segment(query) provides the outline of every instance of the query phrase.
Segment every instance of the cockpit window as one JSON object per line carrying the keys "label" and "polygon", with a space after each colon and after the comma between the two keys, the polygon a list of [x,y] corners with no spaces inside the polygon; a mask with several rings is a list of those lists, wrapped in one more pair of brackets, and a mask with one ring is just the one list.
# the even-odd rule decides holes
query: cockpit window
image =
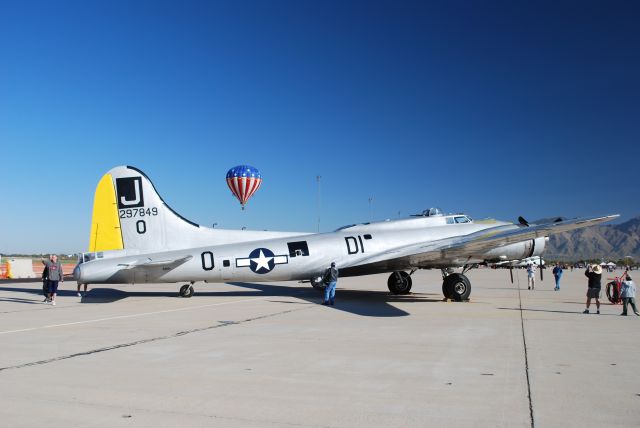
{"label": "cockpit window", "polygon": [[431,207],[433,208],[426,209],[422,211],[422,213],[414,215],[412,216],[425,217],[441,216],[443,215],[443,211],[441,209],[436,207]]}
{"label": "cockpit window", "polygon": [[434,207],[423,211],[423,215],[431,217],[434,216],[442,216],[443,214],[442,210],[436,207]]}
{"label": "cockpit window", "polygon": [[79,254],[78,255],[78,262],[79,264],[93,260],[96,258],[96,253],[81,253]]}
{"label": "cockpit window", "polygon": [[466,216],[457,216],[455,217],[454,218],[456,223],[468,223],[472,221]]}

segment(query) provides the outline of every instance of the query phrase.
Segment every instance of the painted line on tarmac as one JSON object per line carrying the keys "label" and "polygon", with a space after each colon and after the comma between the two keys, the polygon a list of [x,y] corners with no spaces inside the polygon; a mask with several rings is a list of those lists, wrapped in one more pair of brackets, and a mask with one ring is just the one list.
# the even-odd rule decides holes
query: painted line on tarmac
{"label": "painted line on tarmac", "polygon": [[237,300],[233,301],[216,303],[204,305],[172,309],[134,314],[117,316],[88,320],[65,323],[47,325],[36,327],[4,331],[0,331],[0,335],[33,331],[43,329],[62,327],[76,325],[93,323],[114,320],[125,319],[160,314],[184,311],[194,309],[198,309],[216,306],[254,301],[267,299],[269,297],[260,297],[260,298]]}
{"label": "painted line on tarmac", "polygon": [[[176,338],[191,334],[215,329],[235,325],[239,325],[251,322],[312,308],[316,306],[307,306],[307,307],[292,309],[250,318],[238,321],[221,321],[217,324],[209,326],[183,331],[168,335],[139,340],[131,342],[99,348],[88,351],[81,352],[28,363],[5,367],[0,367],[0,372],[13,369],[18,369],[35,366],[42,365],[65,360],[124,348]],[[250,299],[253,300],[261,300],[259,299]],[[160,313],[167,311],[161,311]]]}
{"label": "painted line on tarmac", "polygon": [[528,356],[528,351],[525,332],[523,311],[522,302],[521,291],[518,279],[518,288],[519,310],[520,314],[522,335],[524,352],[525,362],[525,368],[529,406],[530,420],[531,428],[535,428],[534,410],[532,398],[531,384],[529,367]]}

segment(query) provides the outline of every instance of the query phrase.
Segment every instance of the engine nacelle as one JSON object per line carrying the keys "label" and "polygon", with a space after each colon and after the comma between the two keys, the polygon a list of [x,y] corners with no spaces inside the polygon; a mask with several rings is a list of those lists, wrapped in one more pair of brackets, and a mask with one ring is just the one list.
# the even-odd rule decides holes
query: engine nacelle
{"label": "engine nacelle", "polygon": [[540,256],[544,253],[546,245],[549,239],[549,237],[539,237],[541,238],[536,238],[534,241],[534,246],[531,257],[532,256]]}
{"label": "engine nacelle", "polygon": [[548,241],[548,237],[541,237],[525,241],[496,248],[484,254],[484,260],[494,262],[519,260],[542,255],[545,249],[546,242]]}

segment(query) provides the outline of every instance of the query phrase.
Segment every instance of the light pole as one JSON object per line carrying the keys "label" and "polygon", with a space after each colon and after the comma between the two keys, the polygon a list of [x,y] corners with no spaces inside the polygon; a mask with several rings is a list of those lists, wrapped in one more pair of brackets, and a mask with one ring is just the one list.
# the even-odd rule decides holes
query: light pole
{"label": "light pole", "polygon": [[320,228],[320,184],[321,176],[317,174],[316,178],[317,182],[317,231],[319,234]]}

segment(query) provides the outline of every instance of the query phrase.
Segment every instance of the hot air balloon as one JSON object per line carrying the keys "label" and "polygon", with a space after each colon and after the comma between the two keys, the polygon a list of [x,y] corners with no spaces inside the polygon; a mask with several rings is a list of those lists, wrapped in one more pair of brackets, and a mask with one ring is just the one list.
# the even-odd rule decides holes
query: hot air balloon
{"label": "hot air balloon", "polygon": [[232,192],[240,202],[243,210],[246,203],[249,199],[259,188],[262,182],[261,174],[257,168],[246,165],[240,165],[230,169],[227,173],[226,180],[228,186]]}

